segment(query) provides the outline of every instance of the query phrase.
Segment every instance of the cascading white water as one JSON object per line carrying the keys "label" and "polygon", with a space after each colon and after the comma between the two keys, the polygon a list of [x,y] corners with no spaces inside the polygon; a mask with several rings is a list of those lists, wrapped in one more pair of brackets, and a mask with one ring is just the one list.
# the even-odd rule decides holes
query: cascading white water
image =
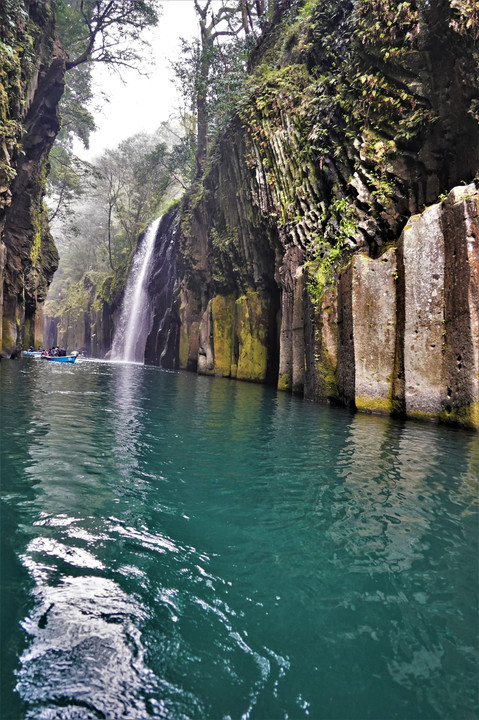
{"label": "cascading white water", "polygon": [[160,217],[151,223],[146,232],[141,246],[135,256],[131,267],[126,286],[123,305],[118,327],[115,332],[112,347],[111,359],[131,362],[144,362],[144,356],[146,341],[150,328],[151,321],[148,307],[147,287],[150,274],[151,260],[156,236],[161,219]]}

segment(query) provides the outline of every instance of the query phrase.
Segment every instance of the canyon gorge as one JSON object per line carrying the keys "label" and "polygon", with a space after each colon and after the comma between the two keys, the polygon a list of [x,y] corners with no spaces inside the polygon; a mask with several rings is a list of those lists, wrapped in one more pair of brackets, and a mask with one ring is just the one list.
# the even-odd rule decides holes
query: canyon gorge
{"label": "canyon gorge", "polygon": [[[249,58],[249,75],[243,102],[212,143],[203,167],[184,194],[164,214],[158,227],[148,274],[147,331],[142,358],[146,364],[273,385],[311,401],[344,405],[359,411],[446,422],[479,430],[479,105],[477,28],[457,19],[450,1],[404,3],[352,1],[292,3],[293,9],[272,19]],[[2,125],[0,291],[2,357],[15,357],[29,344],[61,344],[98,358],[109,357],[121,314],[124,288],[96,284],[85,275],[79,301],[56,317],[46,316],[42,307],[58,261],[43,207],[48,155],[60,127],[58,103],[63,91],[65,60],[49,2],[23,2],[29,21],[10,30],[12,54],[5,54],[1,100]]]}

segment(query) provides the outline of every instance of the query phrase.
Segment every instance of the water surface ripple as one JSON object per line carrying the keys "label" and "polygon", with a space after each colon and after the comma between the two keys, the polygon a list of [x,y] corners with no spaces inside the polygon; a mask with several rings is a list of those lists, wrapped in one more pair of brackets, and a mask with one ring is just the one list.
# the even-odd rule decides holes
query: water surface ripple
{"label": "water surface ripple", "polygon": [[427,718],[474,719],[478,708],[478,436],[468,432],[366,416],[312,405],[269,388],[134,365],[80,361],[69,367],[31,360],[0,364],[2,424],[2,613],[1,716],[3,720],[190,719],[239,719],[409,720]]}

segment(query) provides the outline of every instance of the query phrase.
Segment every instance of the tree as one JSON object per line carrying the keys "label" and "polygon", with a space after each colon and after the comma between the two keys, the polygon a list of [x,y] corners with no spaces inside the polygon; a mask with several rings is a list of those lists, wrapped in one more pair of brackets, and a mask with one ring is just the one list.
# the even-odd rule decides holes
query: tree
{"label": "tree", "polygon": [[[78,175],[69,176],[71,158],[62,166],[62,145],[54,151],[59,155],[56,159],[52,180],[56,183],[57,193],[49,202],[53,224],[52,230],[60,251],[63,283],[72,276],[77,281],[82,274],[93,267],[100,270],[116,272],[118,268],[133,252],[139,235],[152,219],[159,214],[161,205],[170,200],[178,189],[179,184],[171,173],[173,162],[170,157],[175,136],[167,126],[163,125],[155,134],[140,133],[125,140],[117,148],[106,151],[92,163],[83,163],[81,170],[81,180],[77,185]],[[64,208],[59,210],[58,187],[64,192]],[[58,168],[62,174],[57,178]]]}
{"label": "tree", "polygon": [[[239,74],[244,79],[246,68],[246,54],[247,38],[251,32],[256,32],[256,26],[253,18],[258,17],[250,0],[226,0],[216,12],[211,0],[207,0],[201,4],[200,0],[194,0],[200,31],[200,40],[189,42],[182,40],[180,59],[172,64],[179,86],[188,106],[194,113],[196,120],[196,175],[200,176],[204,167],[212,119],[220,117],[219,108],[227,101],[230,108],[232,104],[233,74],[236,85]],[[260,2],[258,6],[263,13],[264,7]],[[213,98],[216,102],[213,111]]]}
{"label": "tree", "polygon": [[50,171],[47,177],[47,189],[49,213],[47,221],[51,222],[59,215],[66,215],[69,211],[72,204],[77,198],[83,194],[89,174],[93,172],[91,164],[81,160],[73,154],[67,143],[63,142],[55,142],[49,157]]}
{"label": "tree", "polygon": [[231,116],[240,101],[245,84],[248,59],[260,35],[273,16],[284,15],[290,11],[294,2],[300,3],[304,0],[223,0],[219,8],[213,4],[213,0],[194,0],[200,31],[200,39],[191,41],[182,40],[180,57],[172,66],[188,110],[194,115],[196,122],[196,177],[201,176],[205,163],[209,141]]}
{"label": "tree", "polygon": [[87,148],[90,134],[96,128],[92,110],[93,97],[92,86],[92,73],[93,63],[100,62],[120,71],[122,67],[138,67],[143,63],[149,46],[144,37],[144,30],[158,23],[159,11],[158,0],[57,0],[57,25],[61,41],[68,56],[65,88],[60,104],[62,127],[50,156],[50,173],[48,179],[48,193],[50,197],[51,220],[59,213],[66,212],[75,194],[81,194],[84,183],[84,175],[89,168],[73,154],[73,138],[77,136]]}
{"label": "tree", "polygon": [[121,228],[123,246],[133,251],[140,231],[158,213],[160,204],[169,190],[175,184],[169,173],[168,150],[163,127],[158,132],[152,135],[140,133],[125,140],[114,151],[106,151],[97,165],[110,186],[109,195],[113,201],[111,207]]}
{"label": "tree", "polygon": [[158,0],[58,0],[58,22],[61,40],[68,54],[66,68],[69,70],[87,62],[100,62],[119,67],[136,67],[143,62],[148,46],[143,33],[146,28],[156,25],[158,21],[160,8]]}

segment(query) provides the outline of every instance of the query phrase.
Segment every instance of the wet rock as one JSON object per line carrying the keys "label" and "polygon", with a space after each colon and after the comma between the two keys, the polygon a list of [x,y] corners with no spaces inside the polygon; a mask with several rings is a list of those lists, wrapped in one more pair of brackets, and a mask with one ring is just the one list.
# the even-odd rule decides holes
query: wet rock
{"label": "wet rock", "polygon": [[[64,88],[65,58],[63,50],[55,37],[54,15],[49,4],[33,1],[27,5],[28,25],[10,24],[10,36],[5,39],[13,48],[18,58],[14,71],[3,76],[2,82],[17,83],[7,88],[10,104],[7,109],[2,108],[2,119],[17,125],[19,134],[12,139],[11,152],[2,144],[2,168],[8,165],[8,183],[0,182],[0,225],[1,239],[5,249],[5,261],[2,277],[3,294],[1,350],[3,356],[10,357],[18,353],[23,343],[30,344],[39,342],[39,323],[35,319],[36,309],[45,299],[48,286],[58,265],[58,255],[49,230],[43,201],[46,166],[49,153],[60,127],[58,104]],[[15,71],[20,74],[15,81]],[[12,102],[18,95],[18,103]]]}

